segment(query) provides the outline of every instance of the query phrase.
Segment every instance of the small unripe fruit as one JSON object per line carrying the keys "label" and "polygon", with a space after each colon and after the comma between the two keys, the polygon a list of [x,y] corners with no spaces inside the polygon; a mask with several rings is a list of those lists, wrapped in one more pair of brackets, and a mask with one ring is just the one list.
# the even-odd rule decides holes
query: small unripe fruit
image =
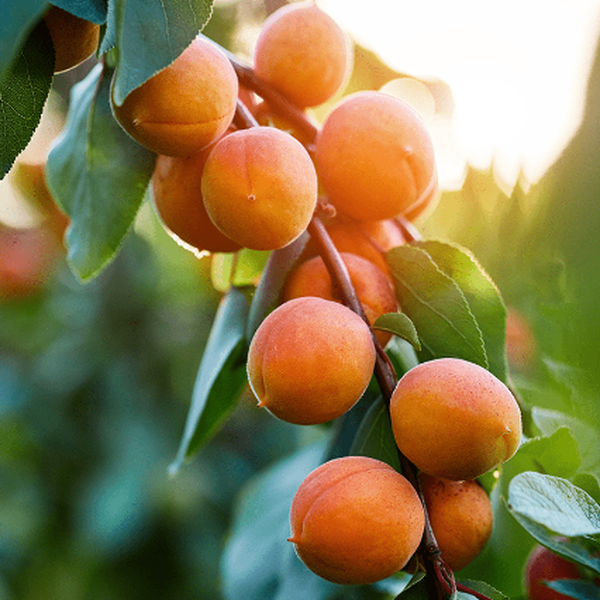
{"label": "small unripe fruit", "polygon": [[[398,311],[398,303],[396,299],[394,289],[388,277],[371,262],[359,256],[349,253],[342,252],[341,257],[348,270],[349,276],[368,321],[372,325],[378,317],[384,314]],[[314,296],[342,302],[340,295],[334,286],[326,266],[322,258],[318,256],[303,263],[291,272],[284,287],[283,296],[284,301],[305,296]],[[385,346],[391,337],[389,333],[378,331],[374,333],[382,346]]]}
{"label": "small unripe fruit", "polygon": [[230,62],[221,50],[205,39],[197,37],[176,60],[130,93],[120,106],[112,102],[114,115],[123,128],[139,143],[158,154],[173,156],[189,156],[197,153],[221,136],[231,124],[235,111],[238,94],[238,79]]}
{"label": "small unripe fruit", "polygon": [[371,378],[375,361],[375,351],[369,328],[359,316],[343,305],[316,297],[305,297],[285,302],[270,314],[259,327],[250,344],[247,367],[250,385],[261,406],[265,407],[278,418],[291,423],[307,425],[327,422],[344,414],[360,399]]}
{"label": "small unripe fruit", "polygon": [[211,221],[205,208],[201,192],[201,179],[204,165],[210,147],[191,157],[174,157],[158,156],[152,180],[153,197],[156,208],[162,222],[169,232],[177,239],[199,251],[220,252],[230,252],[238,250],[240,246],[220,232]]}
{"label": "small unripe fruit", "polygon": [[422,118],[412,107],[400,99],[381,92],[366,91],[352,94],[342,100],[329,115],[317,137],[315,158],[321,181],[329,198],[339,211],[359,221],[379,220],[392,218],[419,204],[435,192],[437,179],[432,139]]}
{"label": "small unripe fruit", "polygon": [[408,371],[399,381],[392,395],[390,409],[393,430],[397,445],[401,452],[421,470],[431,475],[452,480],[474,479],[505,462],[516,452],[521,438],[521,414],[517,403],[507,386],[484,368],[464,360],[452,358],[442,358],[423,363]]}
{"label": "small unripe fruit", "polygon": [[408,480],[384,462],[366,457],[350,456],[332,460],[315,469],[303,482],[296,493],[291,510],[291,539],[300,558],[315,574],[335,583],[355,585],[370,584],[392,575],[403,568],[417,549],[424,531],[424,512],[417,493]]}
{"label": "small unripe fruit", "polygon": [[476,558],[484,548],[492,533],[493,519],[492,507],[487,492],[475,481],[450,481],[420,473],[421,487],[433,531],[444,561],[454,571],[464,568]]}
{"label": "small unripe fruit", "polygon": [[281,92],[299,107],[303,108],[321,104],[331,98],[348,80],[353,60],[351,43],[348,37],[335,21],[311,2],[287,5],[273,13],[264,23],[256,43],[255,56],[255,73]]}
{"label": "small unripe fruit", "polygon": [[302,234],[310,222],[317,200],[317,178],[314,166],[306,149],[289,134],[271,127],[255,127],[229,134],[218,142],[210,153],[204,168],[201,185],[202,193],[207,211],[212,221],[222,233],[244,247],[259,250],[272,250],[286,246]]}
{"label": "small unripe fruit", "polygon": [[98,47],[100,32],[100,26],[96,24],[78,17],[56,6],[51,6],[44,16],[44,20],[51,36],[55,51],[55,59],[54,72],[59,73],[69,70],[77,66],[92,55]]}
{"label": "small unripe fruit", "polygon": [[542,545],[537,545],[531,553],[527,561],[525,569],[525,582],[527,593],[529,600],[565,600],[570,597],[553,590],[546,586],[543,582],[561,579],[581,579],[582,577],[577,565],[554,553]]}

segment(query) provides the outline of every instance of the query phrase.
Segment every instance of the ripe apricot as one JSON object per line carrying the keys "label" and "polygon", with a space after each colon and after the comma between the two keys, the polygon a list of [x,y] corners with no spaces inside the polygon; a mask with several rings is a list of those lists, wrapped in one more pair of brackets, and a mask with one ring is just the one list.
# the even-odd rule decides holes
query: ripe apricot
{"label": "ripe apricot", "polygon": [[525,570],[525,582],[528,600],[564,600],[570,597],[553,590],[546,586],[544,582],[560,579],[581,579],[582,577],[577,565],[554,553],[542,545],[537,545],[532,551],[527,560]]}
{"label": "ripe apricot", "polygon": [[517,403],[507,386],[484,368],[468,361],[452,358],[441,358],[422,363],[409,371],[400,379],[392,395],[390,409],[393,430],[397,445],[401,452],[421,470],[428,474],[452,480],[473,479],[505,462],[516,452],[521,438],[521,414]]}
{"label": "ripe apricot", "polygon": [[417,493],[407,479],[384,462],[367,457],[349,456],[328,461],[309,474],[298,489],[291,506],[291,538],[299,557],[316,574],[335,583],[358,585],[373,583],[392,575],[403,568],[417,549],[424,531],[424,512]]}
{"label": "ripe apricot", "polygon": [[230,62],[220,49],[205,39],[197,37],[176,60],[130,93],[120,107],[112,100],[114,115],[123,128],[138,142],[156,153],[171,156],[186,156],[196,154],[221,136],[231,124],[235,111],[238,94],[238,79]]}
{"label": "ripe apricot", "polygon": [[75,67],[87,59],[97,50],[100,33],[100,26],[96,24],[78,17],[56,6],[50,6],[43,18],[51,36],[55,51],[55,61],[54,72],[58,73],[66,71]]}
{"label": "ripe apricot", "polygon": [[256,127],[234,132],[219,140],[210,153],[205,165],[201,185],[202,193],[209,216],[218,229],[242,246],[257,250],[271,250],[285,246],[301,235],[310,222],[317,201],[317,178],[314,166],[306,149],[289,134],[271,127]]}
{"label": "ripe apricot", "polygon": [[316,297],[303,297],[283,303],[266,318],[255,333],[250,345],[247,366],[250,385],[260,404],[281,420],[297,424],[314,424],[327,422],[345,413],[359,400],[370,381],[375,361],[375,351],[369,328],[359,316],[343,305]]}
{"label": "ripe apricot", "polygon": [[352,48],[349,38],[334,20],[312,2],[304,2],[286,6],[276,11],[267,18],[262,27],[255,48],[254,66],[256,74],[281,92],[300,108],[322,104],[333,96],[348,80],[353,63]]}
{"label": "ripe apricot", "polygon": [[[349,276],[369,323],[373,324],[376,319],[383,314],[398,311],[398,303],[396,299],[394,289],[389,278],[371,262],[359,256],[349,253],[341,253],[342,259],[348,270]],[[314,296],[336,301],[343,302],[338,290],[333,284],[331,278],[323,260],[319,255],[301,264],[291,272],[286,281],[282,295],[284,301],[305,296]],[[389,333],[379,331],[374,334],[382,346],[385,346],[391,337]]]}
{"label": "ripe apricot", "polygon": [[154,204],[164,226],[174,237],[199,251],[222,252],[232,252],[241,248],[238,244],[221,233],[211,221],[205,208],[201,192],[201,180],[204,164],[208,155],[207,148],[198,154],[190,157],[176,157],[158,156],[152,182]]}
{"label": "ripe apricot", "polygon": [[530,325],[526,317],[514,307],[507,307],[506,334],[506,353],[508,362],[511,367],[520,371],[526,371],[532,367],[536,359],[537,353],[537,343]]}
{"label": "ripe apricot", "polygon": [[480,554],[492,534],[493,516],[490,500],[484,489],[474,480],[457,482],[431,476],[420,472],[420,483],[432,528],[440,549],[442,558],[452,570],[459,570],[465,567]]}
{"label": "ripe apricot", "polygon": [[321,181],[331,201],[339,211],[361,221],[389,219],[400,214],[421,203],[424,196],[429,196],[437,182],[433,144],[425,123],[419,114],[409,105],[400,99],[381,92],[365,91],[349,95],[338,104],[328,116],[317,137],[315,159]]}

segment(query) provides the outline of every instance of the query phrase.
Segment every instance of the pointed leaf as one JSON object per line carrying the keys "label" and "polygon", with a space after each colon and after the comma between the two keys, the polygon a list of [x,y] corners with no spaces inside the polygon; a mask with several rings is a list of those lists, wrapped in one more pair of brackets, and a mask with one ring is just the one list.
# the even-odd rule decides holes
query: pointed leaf
{"label": "pointed leaf", "polygon": [[107,8],[108,0],[52,0],[52,4],[83,19],[90,21],[97,24],[101,24],[105,23],[107,15]]}
{"label": "pointed leaf", "polygon": [[50,35],[46,26],[40,22],[27,38],[22,48],[18,50],[12,63],[0,81],[0,180],[4,177],[21,151],[25,149],[38,125],[52,84],[54,67],[54,49]]}
{"label": "pointed leaf", "polygon": [[463,293],[467,301],[481,332],[489,365],[489,370],[501,380],[506,382],[507,376],[507,363],[505,349],[506,309],[498,288],[469,251],[456,245],[437,241],[412,242],[415,247],[419,247],[426,251],[441,270],[455,281]]}
{"label": "pointed leaf", "polygon": [[452,357],[465,359],[487,368],[488,363],[481,332],[465,297],[456,282],[445,274],[424,250],[410,245],[404,245],[391,250],[386,256],[401,307],[415,325],[422,345],[425,358]]}
{"label": "pointed leaf", "polygon": [[408,316],[400,312],[390,313],[382,315],[376,319],[375,323],[373,323],[372,328],[388,332],[393,334],[409,342],[417,351],[421,351],[421,346],[415,326]]}
{"label": "pointed leaf", "polygon": [[577,600],[600,600],[600,587],[592,582],[591,581],[573,580],[563,579],[565,580],[554,580],[545,584],[552,589],[567,597],[575,598]]}
{"label": "pointed leaf", "polygon": [[493,587],[484,582],[479,581],[467,580],[461,580],[460,583],[472,590],[483,594],[492,600],[509,600],[509,598],[501,592]]}
{"label": "pointed leaf", "polygon": [[135,142],[121,129],[112,116],[109,101],[110,75],[98,64],[84,80],[73,88],[70,108],[65,128],[49,155],[47,165],[47,181],[53,196],[70,218],[71,223],[67,231],[68,259],[73,270],[84,281],[91,279],[111,262],[120,247],[134,220],[142,201],[155,164],[156,156]]}
{"label": "pointed leaf", "polygon": [[117,53],[116,74],[114,85],[114,97],[116,104],[120,106],[128,94],[171,63],[181,54],[208,22],[212,12],[213,0],[113,0],[108,20],[106,38],[102,45],[102,51],[108,50],[112,43],[116,44]]}
{"label": "pointed leaf", "polygon": [[244,334],[248,311],[248,302],[244,294],[236,288],[232,288],[222,299],[216,315],[202,359],[196,381],[183,435],[177,455],[169,470],[172,474],[176,473],[185,460],[210,434],[222,419],[228,414],[237,398],[237,390],[246,379],[245,362],[246,345],[244,339]]}
{"label": "pointed leaf", "polygon": [[522,515],[548,528],[558,534],[569,536],[594,535],[600,533],[600,506],[587,493],[571,484],[568,480],[558,477],[532,472],[527,472],[514,476],[509,485],[509,508],[512,513]]}
{"label": "pointed leaf", "polygon": [[397,447],[392,429],[388,406],[380,397],[370,407],[364,417],[356,434],[350,453],[352,455],[366,456],[384,461],[401,473],[401,465]]}
{"label": "pointed leaf", "polygon": [[[1,3],[1,9],[2,27],[0,27],[0,82],[15,59],[17,54],[28,37],[31,30],[47,9],[46,0],[21,0],[15,1],[8,0]],[[53,50],[50,55],[53,56]]]}

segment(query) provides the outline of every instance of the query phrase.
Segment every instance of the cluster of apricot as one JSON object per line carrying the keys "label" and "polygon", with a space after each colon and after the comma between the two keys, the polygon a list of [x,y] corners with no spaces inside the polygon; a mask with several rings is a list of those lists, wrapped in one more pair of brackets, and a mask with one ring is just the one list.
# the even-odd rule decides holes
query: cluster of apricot
{"label": "cluster of apricot", "polygon": [[[250,385],[259,402],[278,418],[296,424],[322,424],[341,416],[359,401],[373,375],[378,345],[385,346],[390,337],[369,327],[379,315],[400,310],[382,253],[406,241],[396,220],[400,214],[410,221],[429,205],[436,193],[437,179],[432,141],[422,118],[405,102],[380,92],[361,91],[341,99],[312,140],[271,125],[286,122],[266,104],[257,104],[255,92],[241,87],[230,58],[210,41],[198,36],[176,61],[128,95],[120,106],[113,100],[114,117],[133,138],[159,155],[152,183],[155,205],[165,227],[179,240],[199,251],[227,252],[239,249],[276,250],[293,242],[310,226],[321,189],[337,215],[326,224],[365,313],[365,319],[345,306],[322,258],[310,246],[285,282],[280,305],[265,318],[250,343],[247,366]],[[305,479],[295,497],[291,511],[292,541],[301,559],[317,574],[337,583],[362,584],[380,580],[403,568],[419,547],[425,524],[422,496],[445,562],[453,569],[463,568],[481,549],[491,533],[492,519],[489,498],[474,479],[512,457],[519,443],[521,427],[519,408],[509,390],[487,370],[459,359],[440,359],[418,365],[398,382],[389,406],[397,448],[420,470],[419,493],[405,477],[378,459],[352,456],[326,462]],[[268,17],[256,43],[254,73],[301,111],[333,98],[348,79],[352,65],[351,43],[338,25],[312,2],[291,4]],[[234,118],[241,101],[261,124],[240,128]]]}

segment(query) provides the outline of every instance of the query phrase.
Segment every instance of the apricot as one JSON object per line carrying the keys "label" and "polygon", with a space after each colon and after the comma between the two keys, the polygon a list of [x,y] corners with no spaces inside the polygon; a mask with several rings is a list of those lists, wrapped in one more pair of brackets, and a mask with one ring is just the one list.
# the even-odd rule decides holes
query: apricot
{"label": "apricot", "polygon": [[525,570],[525,584],[529,600],[564,600],[570,597],[553,590],[546,586],[544,582],[562,579],[583,579],[577,565],[554,553],[542,545],[537,545],[530,554],[527,560]]}
{"label": "apricot", "polygon": [[410,105],[397,98],[381,92],[365,91],[349,95],[338,104],[328,116],[317,137],[315,159],[322,184],[330,200],[339,211],[360,221],[382,220],[392,218],[423,202],[423,197],[430,195],[435,187],[437,179],[432,139],[422,118]]}
{"label": "apricot", "polygon": [[304,297],[285,302],[272,312],[260,325],[250,344],[247,365],[249,383],[261,406],[265,407],[275,416],[290,423],[306,425],[324,423],[342,415],[360,399],[371,378],[375,362],[375,351],[369,328],[361,318],[345,306],[322,298]]}
{"label": "apricot", "polygon": [[306,149],[289,134],[271,127],[255,127],[234,132],[219,140],[210,153],[205,165],[201,183],[201,189],[207,211],[212,221],[222,233],[244,247],[259,250],[272,250],[286,246],[302,234],[310,222],[317,201],[317,178],[314,166]]}
{"label": "apricot", "polygon": [[310,473],[300,486],[293,500],[291,510],[291,536],[288,540],[294,543],[298,556],[316,574],[334,583],[360,585],[372,583],[392,575],[403,568],[417,549],[424,531],[424,511],[416,491],[406,478],[384,462],[366,457],[349,456],[328,461]]}
{"label": "apricot", "polygon": [[353,61],[352,48],[349,37],[332,18],[316,6],[314,2],[302,2],[282,7],[269,16],[264,23],[256,43],[254,61],[254,67],[256,74],[281,92],[300,108],[319,105],[330,99],[349,79]]}
{"label": "apricot", "polygon": [[451,480],[473,479],[498,466],[513,456],[517,449],[521,438],[521,414],[517,402],[506,385],[481,366],[457,358],[441,358],[422,363],[409,371],[400,379],[392,395],[390,409],[393,432],[399,450],[421,470],[428,474]]}
{"label": "apricot", "polygon": [[432,528],[440,549],[442,558],[451,569],[456,571],[465,567],[475,559],[483,549],[491,536],[493,523],[493,514],[489,497],[483,488],[475,481],[451,481],[420,473],[419,477],[422,491]]}
{"label": "apricot", "polygon": [[56,6],[50,6],[43,18],[48,29],[55,49],[55,58],[54,73],[59,73],[72,69],[90,57],[97,50],[100,34],[100,26],[96,24],[78,17]]}
{"label": "apricot", "polygon": [[[359,256],[349,253],[341,253],[342,259],[348,270],[350,278],[368,321],[372,325],[379,316],[386,313],[398,311],[398,304],[392,284],[389,278],[371,262]],[[331,278],[323,260],[319,255],[303,263],[292,271],[286,281],[282,295],[284,301],[305,296],[314,296],[336,301],[343,302],[338,289],[333,284]],[[380,344],[384,347],[392,336],[388,333],[379,331],[375,333]]]}
{"label": "apricot", "polygon": [[530,325],[525,315],[513,307],[507,307],[506,332],[506,353],[508,362],[511,367],[519,371],[527,371],[534,365],[537,355],[537,343]]}
{"label": "apricot", "polygon": [[158,156],[152,180],[153,196],[155,207],[164,226],[174,238],[199,251],[220,252],[230,252],[238,250],[241,246],[220,232],[211,221],[205,208],[201,190],[201,180],[204,164],[208,155],[207,148],[198,154],[190,157],[176,157]]}
{"label": "apricot", "polygon": [[173,156],[189,156],[197,153],[224,134],[231,123],[235,112],[238,93],[238,81],[234,69],[223,52],[208,40],[197,37],[176,60],[130,93],[119,107],[112,96],[112,108],[118,122],[139,143],[158,154]]}

